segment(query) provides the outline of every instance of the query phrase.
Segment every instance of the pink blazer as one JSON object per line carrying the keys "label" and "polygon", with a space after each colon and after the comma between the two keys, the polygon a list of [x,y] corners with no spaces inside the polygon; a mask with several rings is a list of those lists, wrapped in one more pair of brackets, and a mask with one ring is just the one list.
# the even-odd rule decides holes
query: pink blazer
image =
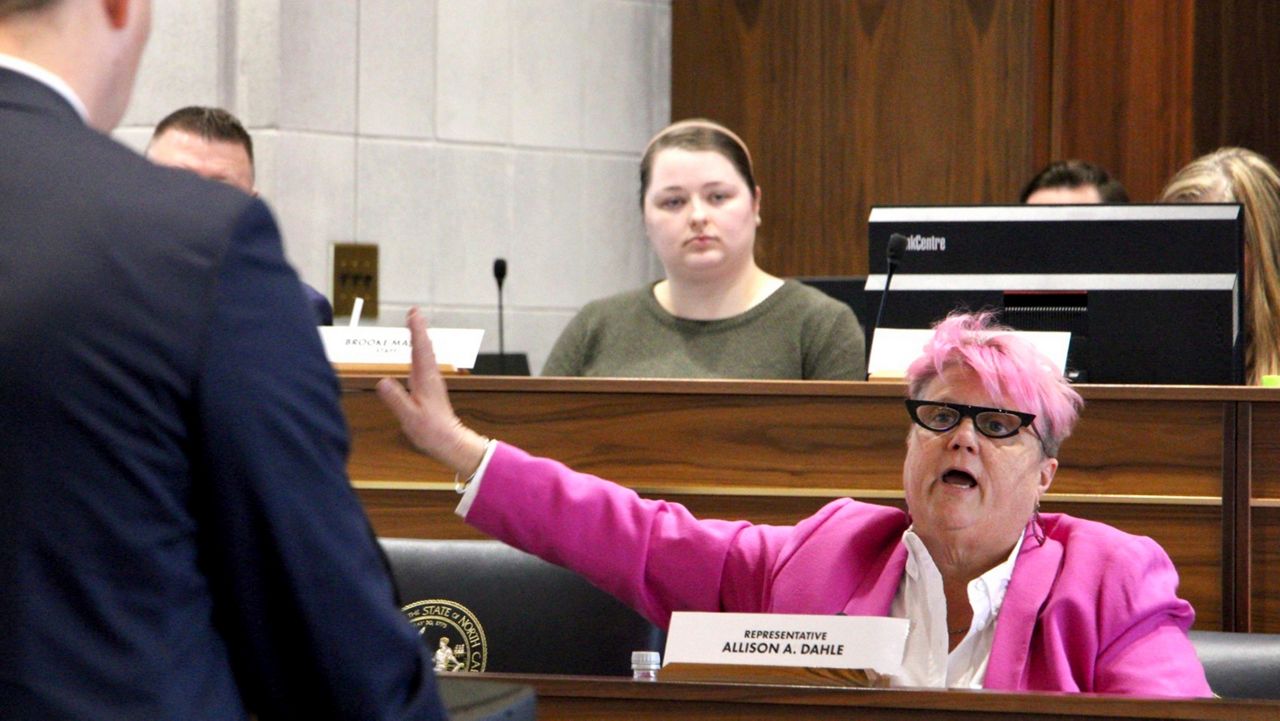
{"label": "pink blazer", "polygon": [[[900,509],[839,499],[792,527],[753,525],[744,521],[698,520],[679,504],[642,499],[625,488],[499,443],[466,519],[469,524],[514,546],[576,571],[664,628],[675,610],[867,615],[887,615],[904,572],[907,550],[900,540],[910,521]],[[1098,692],[1151,696],[1211,696],[1204,672],[1186,633],[1195,618],[1190,604],[1176,596],[1178,576],[1166,553],[1151,539],[1130,535],[1105,525],[1060,514],[1041,514],[1044,544],[1029,536],[1022,545],[998,620],[984,685],[987,689]]]}

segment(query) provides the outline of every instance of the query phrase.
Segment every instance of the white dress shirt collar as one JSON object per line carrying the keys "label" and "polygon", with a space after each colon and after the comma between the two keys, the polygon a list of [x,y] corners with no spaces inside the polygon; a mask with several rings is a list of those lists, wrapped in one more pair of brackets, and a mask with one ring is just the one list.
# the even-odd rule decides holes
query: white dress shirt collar
{"label": "white dress shirt collar", "polygon": [[45,85],[55,91],[71,105],[83,121],[87,123],[88,116],[86,107],[83,102],[71,87],[58,75],[39,65],[15,56],[0,53],[0,68],[4,68],[31,78]]}
{"label": "white dress shirt collar", "polygon": [[910,623],[902,672],[893,682],[899,686],[968,688],[982,688],[994,636],[996,623],[1022,542],[1020,536],[1006,560],[967,584],[968,598],[973,611],[973,619],[964,639],[949,653],[946,604],[941,575],[923,542],[912,528],[902,536],[908,555],[906,567],[891,609],[891,616],[908,619]]}

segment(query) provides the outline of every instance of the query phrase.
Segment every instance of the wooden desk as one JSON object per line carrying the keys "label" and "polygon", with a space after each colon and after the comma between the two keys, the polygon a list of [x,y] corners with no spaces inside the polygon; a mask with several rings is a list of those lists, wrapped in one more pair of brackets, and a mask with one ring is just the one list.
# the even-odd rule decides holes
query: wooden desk
{"label": "wooden desk", "polygon": [[[845,688],[735,684],[651,683],[604,677],[564,677],[508,674],[474,674],[475,678],[533,686],[537,692],[538,718],[570,721],[611,718],[645,721],[724,719],[857,719],[862,721],[939,719],[946,721],[1010,720],[1035,721],[1146,719],[1176,719],[1192,721],[1273,721],[1280,716],[1280,702],[1209,699],[1186,701],[1153,700],[1078,694],[1017,694],[980,691],[888,690]],[[441,674],[449,677],[467,674]]]}
{"label": "wooden desk", "polygon": [[1247,452],[1237,459],[1239,495],[1236,506],[1237,526],[1237,544],[1243,546],[1247,543],[1250,552],[1243,558],[1249,562],[1237,571],[1241,577],[1241,594],[1248,605],[1238,613],[1252,619],[1252,629],[1280,632],[1280,402],[1254,402],[1240,408],[1241,425],[1251,428]]}
{"label": "wooden desk", "polygon": [[[838,496],[902,505],[901,471],[907,423],[901,384],[835,382],[684,381],[466,377],[447,379],[459,416],[481,432],[633,488],[645,496],[677,500],[700,515],[790,525]],[[1280,631],[1280,437],[1280,390],[1259,387],[1082,386],[1087,407],[1073,437],[1063,445],[1060,471],[1043,508],[1094,519],[1156,539],[1169,553],[1182,575],[1181,593],[1197,607],[1197,628]],[[371,391],[372,379],[345,376],[343,401],[353,437],[349,472],[379,535],[438,538],[479,537],[455,516],[452,474],[408,448],[393,420]]]}

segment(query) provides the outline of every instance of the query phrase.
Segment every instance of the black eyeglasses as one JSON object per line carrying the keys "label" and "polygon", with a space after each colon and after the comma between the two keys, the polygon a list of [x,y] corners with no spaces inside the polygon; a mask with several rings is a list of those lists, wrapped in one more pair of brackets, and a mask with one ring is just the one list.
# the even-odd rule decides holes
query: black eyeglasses
{"label": "black eyeglasses", "polygon": [[955,427],[966,417],[971,418],[977,431],[983,435],[994,439],[1007,438],[1015,435],[1024,427],[1030,426],[1036,416],[1033,414],[1001,409],[943,402],[916,400],[905,400],[906,408],[913,421],[926,429],[940,433],[948,431]]}

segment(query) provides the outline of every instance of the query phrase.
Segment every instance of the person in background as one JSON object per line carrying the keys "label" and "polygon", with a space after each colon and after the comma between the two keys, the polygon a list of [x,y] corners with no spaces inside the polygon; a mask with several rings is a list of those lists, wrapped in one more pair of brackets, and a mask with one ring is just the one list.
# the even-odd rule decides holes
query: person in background
{"label": "person in background", "polygon": [[150,27],[149,0],[0,0],[0,309],[0,620],[0,716],[7,721],[163,719],[444,719],[429,650],[400,611],[385,561],[345,472],[348,439],[336,381],[266,205],[243,192],[148,162],[106,135],[123,116]]}
{"label": "person in background", "polygon": [[[252,138],[238,119],[226,110],[212,107],[188,106],[169,113],[156,127],[145,151],[146,157],[157,164],[191,171],[202,177],[227,184],[253,196],[259,195],[255,186],[255,168]],[[324,295],[306,283],[301,283],[318,325],[333,325],[333,306]]]}
{"label": "person in background", "polygon": [[761,223],[761,192],[755,181],[751,159],[745,144],[726,127],[701,119],[678,122],[661,131],[647,146],[640,167],[640,202],[647,236],[663,267],[666,278],[646,287],[587,304],[561,333],[541,373],[557,376],[864,380],[865,348],[861,326],[849,307],[806,285],[770,275],[757,266],[754,254],[757,228]]}
{"label": "person in background", "polygon": [[1245,358],[1246,381],[1251,384],[1260,384],[1263,376],[1280,374],[1280,176],[1275,165],[1262,155],[1244,148],[1225,147],[1196,159],[1177,172],[1168,182],[1161,195],[1161,202],[1214,202],[1241,203],[1244,214],[1244,280],[1246,345]]}
{"label": "person in background", "polygon": [[454,415],[419,311],[408,316],[414,349],[410,393],[390,378],[377,388],[413,445],[466,478],[457,512],[481,532],[577,572],[664,628],[675,610],[888,616],[910,620],[903,670],[894,683],[906,686],[1111,693],[1144,696],[1198,697],[1212,695],[1187,632],[1195,617],[1190,604],[1177,596],[1178,574],[1166,553],[1150,538],[1133,536],[1101,523],[1038,510],[1057,472],[1059,448],[1073,428],[1083,402],[1050,361],[1028,342],[990,324],[990,314],[954,315],[941,322],[908,372],[906,451],[902,475],[907,510],[839,498],[793,527],[698,519],[677,503],[641,498],[631,490],[478,435]]}
{"label": "person in background", "polygon": [[1128,195],[1122,184],[1097,165],[1081,160],[1054,161],[1029,181],[1022,191],[1019,202],[1025,204],[1073,204],[1126,203],[1130,201]]}

